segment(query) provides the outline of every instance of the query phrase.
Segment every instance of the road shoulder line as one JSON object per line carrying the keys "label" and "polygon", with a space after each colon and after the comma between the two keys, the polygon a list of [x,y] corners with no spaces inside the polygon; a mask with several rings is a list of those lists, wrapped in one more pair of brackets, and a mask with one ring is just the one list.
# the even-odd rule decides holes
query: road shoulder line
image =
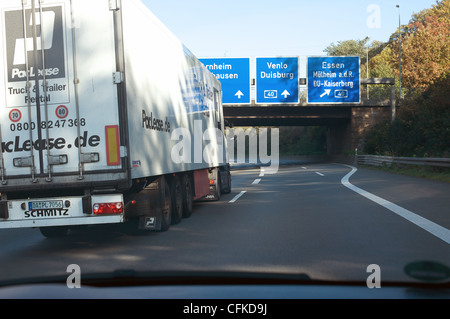
{"label": "road shoulder line", "polygon": [[341,180],[341,182],[344,186],[391,211],[416,225],[435,236],[444,241],[448,244],[450,244],[450,230],[408,210],[393,203],[373,194],[362,189],[354,185],[349,182],[349,178],[357,171],[357,168],[349,165],[341,164],[351,168],[351,171],[344,176]]}

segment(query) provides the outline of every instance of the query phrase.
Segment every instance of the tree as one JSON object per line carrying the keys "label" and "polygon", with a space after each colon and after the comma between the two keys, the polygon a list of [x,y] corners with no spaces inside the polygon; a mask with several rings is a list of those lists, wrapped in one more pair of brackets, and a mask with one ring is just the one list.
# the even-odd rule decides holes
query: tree
{"label": "tree", "polygon": [[[439,79],[450,70],[450,24],[443,20],[435,16],[426,16],[423,22],[418,21],[411,23],[409,29],[415,31],[406,35],[402,41],[401,51],[402,83],[405,87],[420,87],[425,88]],[[398,75],[398,52],[392,49],[391,64]],[[394,47],[399,44],[394,42]]]}
{"label": "tree", "polygon": [[366,70],[367,56],[370,62],[371,57],[376,56],[386,45],[385,43],[378,41],[373,41],[369,46],[369,36],[361,40],[352,40],[338,41],[337,44],[332,43],[327,47],[323,51],[327,53],[330,56],[359,56],[361,60],[361,77],[367,77]]}
{"label": "tree", "polygon": [[[423,10],[413,16],[409,23],[400,27],[402,80],[403,87],[421,87],[420,94],[407,96],[398,109],[396,119],[392,122],[383,123],[371,130],[365,138],[365,151],[372,154],[387,154],[401,156],[421,156],[450,157],[450,8],[450,0],[438,1],[432,8]],[[374,57],[370,60],[371,76],[376,77],[391,77],[395,74],[398,79],[398,61],[399,47],[398,30],[391,36],[387,45]]]}
{"label": "tree", "polygon": [[381,123],[371,129],[365,136],[364,152],[371,154],[392,155],[396,156],[441,157],[450,157],[450,151],[450,76],[444,76],[432,84],[420,95],[405,100],[398,112],[396,119],[392,122]]}
{"label": "tree", "polygon": [[[401,48],[401,61],[402,83],[404,87],[416,88],[418,87],[425,88],[439,79],[450,70],[450,0],[442,0],[437,2],[431,8],[422,10],[418,13],[414,14],[408,24],[400,26]],[[397,79],[399,72],[399,40],[398,30],[391,35],[389,42],[391,53],[389,64],[396,74]]]}
{"label": "tree", "polygon": [[[400,36],[402,39],[416,32],[418,25],[422,24],[426,24],[426,20],[429,16],[434,17],[439,21],[450,24],[450,0],[443,0],[435,2],[437,3],[430,8],[422,10],[420,12],[413,14],[408,24],[400,26]],[[398,44],[399,29],[392,33],[388,42],[391,47],[395,41]]]}
{"label": "tree", "polygon": [[366,46],[369,40],[369,36],[361,40],[354,40],[338,41],[337,45],[332,43],[322,51],[324,51],[330,56],[353,56],[357,55],[364,59],[366,58],[367,50]]}
{"label": "tree", "polygon": [[369,65],[371,78],[372,77],[391,78],[395,76],[395,72],[391,64],[392,50],[390,46],[385,46],[383,50],[378,54],[370,59]]}

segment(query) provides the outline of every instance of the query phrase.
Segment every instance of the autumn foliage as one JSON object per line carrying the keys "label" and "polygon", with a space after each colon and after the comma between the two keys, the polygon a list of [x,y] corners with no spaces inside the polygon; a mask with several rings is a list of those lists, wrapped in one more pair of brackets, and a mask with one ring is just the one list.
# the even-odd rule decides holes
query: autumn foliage
{"label": "autumn foliage", "polygon": [[377,154],[401,156],[419,156],[450,157],[450,0],[438,1],[432,8],[424,10],[414,15],[409,23],[393,33],[389,41],[380,53],[371,59],[370,64],[371,68],[385,74],[395,74],[397,82],[399,75],[399,36],[401,40],[401,76],[403,97],[398,106],[398,114],[393,122],[381,124],[374,128],[366,135],[364,151],[370,154]]}
{"label": "autumn foliage", "polygon": [[[440,20],[434,16],[426,16],[424,22],[415,21],[408,26],[415,31],[408,34],[402,39],[401,50],[401,72],[402,86],[411,88],[418,87],[426,87],[434,83],[450,70],[450,23]],[[391,65],[398,75],[399,68],[398,54],[391,54]],[[393,43],[393,47],[398,46],[398,41]],[[395,50],[391,50],[391,53],[399,53]]]}

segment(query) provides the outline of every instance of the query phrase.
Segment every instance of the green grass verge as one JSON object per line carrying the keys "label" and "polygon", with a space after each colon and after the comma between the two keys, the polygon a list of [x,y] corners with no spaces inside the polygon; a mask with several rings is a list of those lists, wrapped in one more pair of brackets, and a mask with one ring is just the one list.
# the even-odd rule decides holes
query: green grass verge
{"label": "green grass verge", "polygon": [[361,167],[378,170],[391,173],[399,174],[416,177],[424,178],[437,181],[443,182],[450,183],[450,168],[436,167],[425,166],[413,165],[403,165],[395,164],[390,167],[381,167],[366,165],[360,165]]}

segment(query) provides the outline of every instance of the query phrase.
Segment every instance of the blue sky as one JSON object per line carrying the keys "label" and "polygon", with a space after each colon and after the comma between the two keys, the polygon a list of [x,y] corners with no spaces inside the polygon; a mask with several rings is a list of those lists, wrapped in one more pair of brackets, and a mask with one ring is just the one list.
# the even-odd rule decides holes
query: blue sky
{"label": "blue sky", "polygon": [[327,0],[193,0],[186,1],[175,0],[141,0],[197,57],[225,57],[288,56],[306,57],[312,55],[325,55],[324,48],[334,42],[355,39],[362,39],[369,35],[370,41],[377,40],[386,42],[391,34],[396,31],[399,21],[399,11],[396,5],[400,5],[401,24],[406,24],[411,18],[412,14],[436,4],[436,0],[343,0],[339,1]]}

